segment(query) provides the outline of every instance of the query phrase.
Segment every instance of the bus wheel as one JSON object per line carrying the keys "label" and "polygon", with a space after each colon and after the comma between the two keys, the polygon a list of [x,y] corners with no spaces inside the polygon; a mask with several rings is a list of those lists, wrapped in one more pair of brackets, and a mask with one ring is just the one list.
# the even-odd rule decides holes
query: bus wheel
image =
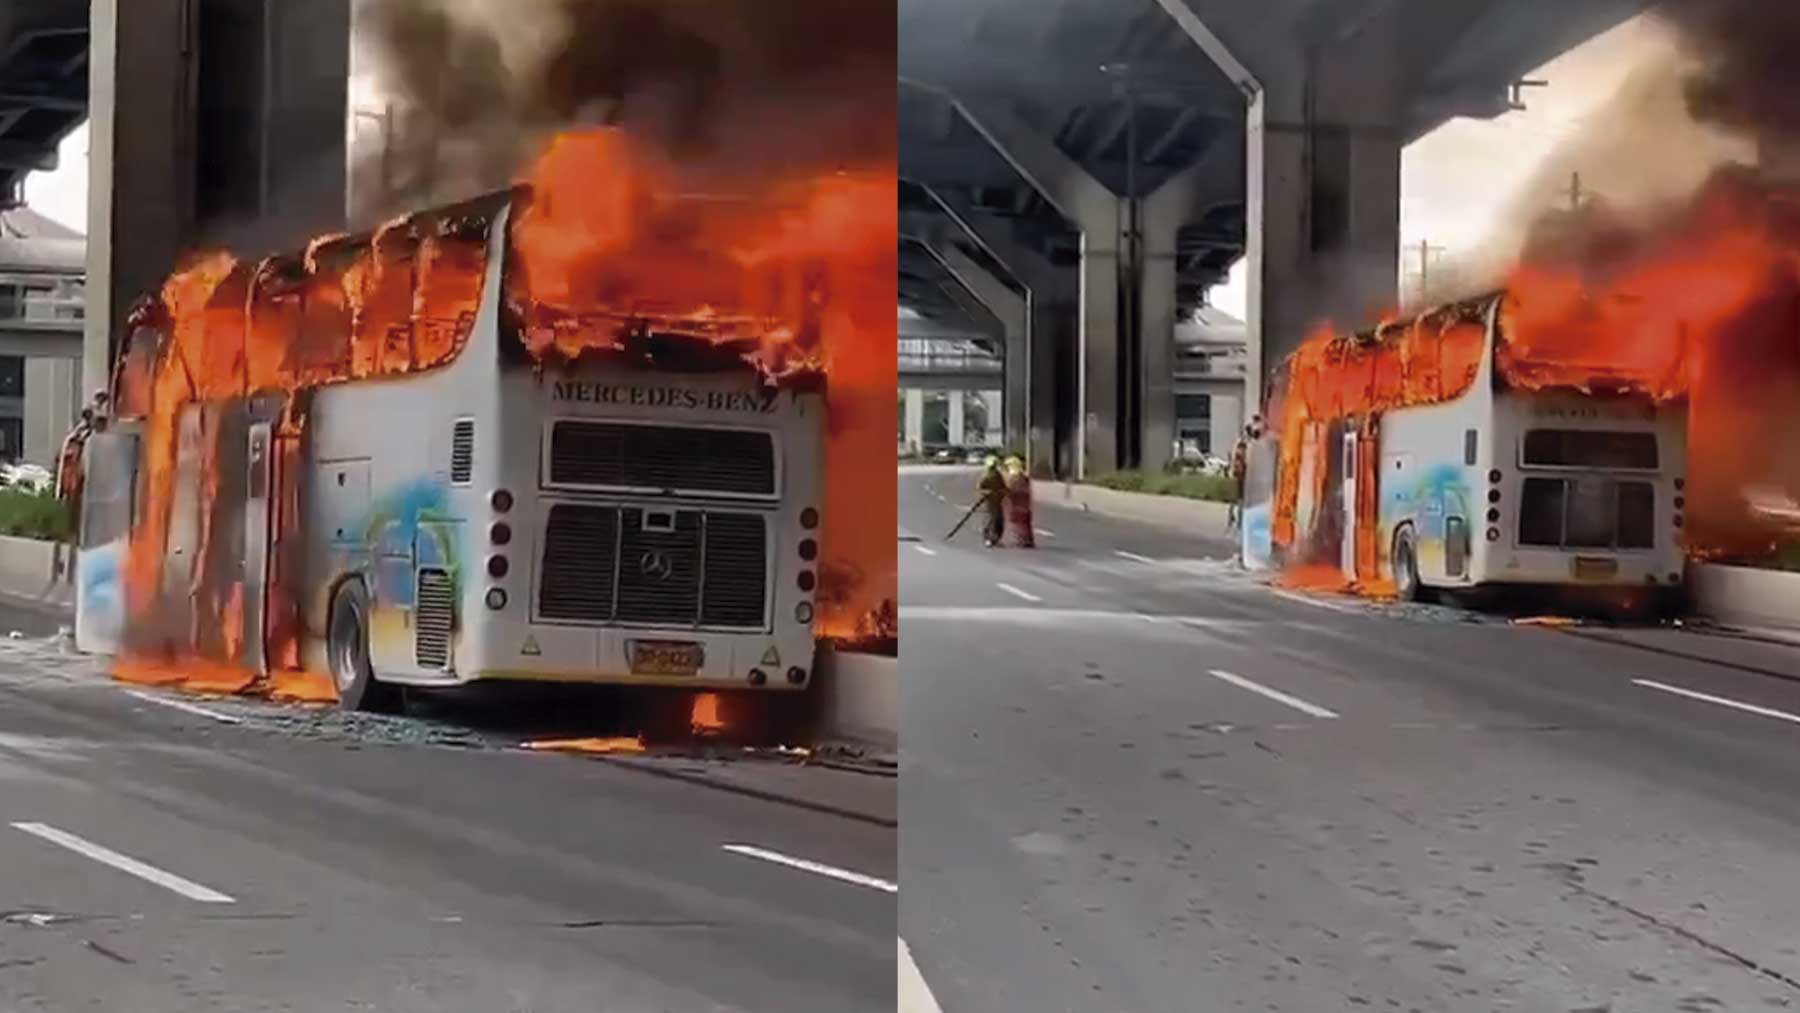
{"label": "bus wheel", "polygon": [[1416,554],[1411,527],[1403,527],[1395,535],[1391,553],[1391,567],[1399,600],[1407,602],[1421,601],[1422,593],[1417,568]]}
{"label": "bus wheel", "polygon": [[398,687],[383,684],[376,680],[370,661],[368,627],[369,606],[366,592],[361,581],[352,579],[341,586],[334,598],[329,628],[329,654],[331,673],[342,709],[360,711],[391,712],[399,710],[401,701]]}

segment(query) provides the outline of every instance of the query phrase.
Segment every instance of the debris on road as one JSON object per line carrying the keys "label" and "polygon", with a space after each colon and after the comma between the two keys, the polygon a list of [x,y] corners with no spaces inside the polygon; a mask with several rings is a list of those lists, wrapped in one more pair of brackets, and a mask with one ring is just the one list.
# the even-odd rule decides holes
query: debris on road
{"label": "debris on road", "polygon": [[642,738],[630,737],[588,737],[569,739],[529,741],[522,743],[522,748],[537,751],[579,752],[597,754],[642,753],[647,750]]}

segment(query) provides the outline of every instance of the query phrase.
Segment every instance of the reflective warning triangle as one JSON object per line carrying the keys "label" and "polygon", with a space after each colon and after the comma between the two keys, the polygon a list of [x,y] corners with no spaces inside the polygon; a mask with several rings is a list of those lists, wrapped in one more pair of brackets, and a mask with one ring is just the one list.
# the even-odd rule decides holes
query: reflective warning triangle
{"label": "reflective warning triangle", "polygon": [[528,656],[538,656],[541,652],[538,644],[533,635],[528,635],[521,648],[521,654]]}
{"label": "reflective warning triangle", "polygon": [[778,651],[775,646],[770,646],[761,659],[761,664],[774,666],[780,664],[780,659]]}

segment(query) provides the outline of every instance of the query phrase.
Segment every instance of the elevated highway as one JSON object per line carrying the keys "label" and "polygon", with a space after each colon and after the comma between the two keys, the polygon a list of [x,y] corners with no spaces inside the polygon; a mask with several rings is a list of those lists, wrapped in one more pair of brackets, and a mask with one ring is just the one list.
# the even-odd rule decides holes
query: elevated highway
{"label": "elevated highway", "polygon": [[[1323,314],[1359,315],[1390,300],[1397,286],[1400,150],[1452,116],[1493,117],[1520,106],[1520,79],[1534,68],[1650,6],[1643,0],[1274,0],[1253,4],[1208,0],[900,0],[900,135],[903,231],[934,253],[902,259],[901,302],[928,317],[979,324],[998,305],[1019,317],[1018,332],[997,331],[1005,340],[1008,438],[1029,442],[1035,464],[1065,475],[1166,461],[1173,441],[1173,329],[1240,258],[1249,261],[1248,396],[1254,402],[1265,366],[1296,345],[1308,322]],[[962,295],[940,299],[943,278],[953,278]]]}

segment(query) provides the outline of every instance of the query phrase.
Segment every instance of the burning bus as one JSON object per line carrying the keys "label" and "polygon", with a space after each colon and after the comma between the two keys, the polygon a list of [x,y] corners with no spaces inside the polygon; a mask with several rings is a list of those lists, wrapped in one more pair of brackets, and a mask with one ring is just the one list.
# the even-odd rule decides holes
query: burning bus
{"label": "burning bus", "polygon": [[[134,313],[112,386],[110,418],[83,443],[76,643],[86,652],[119,654],[121,673],[179,669],[186,683],[232,690],[281,679],[318,682],[345,707],[376,710],[396,702],[398,686],[456,686],[483,678],[628,683],[703,689],[799,690],[811,681],[824,490],[825,382],[819,347],[826,275],[812,259],[807,206],[779,209],[785,247],[769,255],[706,264],[703,250],[719,217],[707,198],[630,190],[606,207],[620,234],[580,233],[577,246],[543,257],[543,246],[570,233],[543,194],[524,186],[250,264],[219,254],[192,263]],[[622,157],[616,139],[600,138],[601,154]]]}
{"label": "burning bus", "polygon": [[1269,394],[1272,445],[1252,457],[1252,493],[1260,486],[1267,500],[1246,512],[1245,560],[1265,559],[1371,592],[1415,599],[1431,593],[1506,585],[1579,586],[1637,598],[1648,588],[1663,605],[1678,599],[1685,562],[1682,533],[1686,465],[1687,415],[1684,377],[1635,375],[1613,365],[1539,361],[1507,332],[1518,301],[1503,292],[1460,302],[1353,334],[1316,333],[1276,371]]}

